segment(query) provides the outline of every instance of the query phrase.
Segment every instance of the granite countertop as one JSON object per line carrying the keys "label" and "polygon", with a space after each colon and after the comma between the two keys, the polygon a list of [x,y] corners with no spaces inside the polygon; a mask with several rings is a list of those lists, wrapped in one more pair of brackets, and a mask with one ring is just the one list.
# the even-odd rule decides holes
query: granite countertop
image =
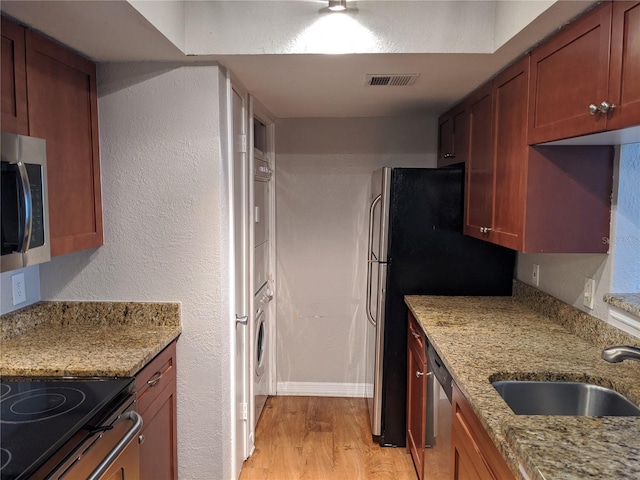
{"label": "granite countertop", "polygon": [[605,302],[631,314],[640,317],[640,293],[617,293],[615,294],[611,293],[604,296],[604,300]]}
{"label": "granite countertop", "polygon": [[42,302],[33,306],[2,317],[2,341],[0,351],[0,376],[107,376],[128,377],[134,375],[161,351],[181,334],[180,303],[74,302]]}
{"label": "granite countertop", "polygon": [[576,324],[568,325],[566,318],[552,318],[565,309],[576,310],[548,296],[531,293],[535,289],[521,287],[516,297],[461,297],[407,296],[406,302],[451,373],[454,379],[517,478],[526,479],[520,468],[533,480],[600,478],[640,479],[640,417],[594,417],[516,416],[491,385],[491,381],[509,379],[586,381],[617,390],[636,404],[640,404],[640,364],[633,362],[610,364],[601,359],[602,344],[629,343],[639,342],[618,331],[611,330],[598,320],[587,326],[587,314],[572,312]]}

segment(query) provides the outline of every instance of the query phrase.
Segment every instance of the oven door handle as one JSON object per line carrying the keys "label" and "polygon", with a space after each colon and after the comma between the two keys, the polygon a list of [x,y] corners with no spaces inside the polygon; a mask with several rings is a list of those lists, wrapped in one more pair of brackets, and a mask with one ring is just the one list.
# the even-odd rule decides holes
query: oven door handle
{"label": "oven door handle", "polygon": [[121,420],[131,420],[133,423],[132,427],[126,433],[87,479],[88,480],[98,480],[108,469],[120,454],[129,444],[142,428],[143,422],[142,418],[136,411],[132,410],[122,415]]}

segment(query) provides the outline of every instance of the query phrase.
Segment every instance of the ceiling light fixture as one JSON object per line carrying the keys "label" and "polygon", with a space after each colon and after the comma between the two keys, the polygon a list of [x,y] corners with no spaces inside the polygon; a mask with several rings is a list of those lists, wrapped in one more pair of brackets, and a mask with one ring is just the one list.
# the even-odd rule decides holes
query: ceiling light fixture
{"label": "ceiling light fixture", "polygon": [[346,2],[346,0],[329,0],[328,2],[329,4],[328,9],[333,12],[338,12],[343,11],[347,9]]}

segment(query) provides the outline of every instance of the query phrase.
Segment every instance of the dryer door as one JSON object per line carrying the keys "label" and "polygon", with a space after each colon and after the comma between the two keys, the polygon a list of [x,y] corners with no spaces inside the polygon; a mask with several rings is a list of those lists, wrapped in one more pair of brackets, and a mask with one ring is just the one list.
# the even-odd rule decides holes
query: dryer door
{"label": "dryer door", "polygon": [[255,368],[255,373],[256,377],[261,377],[264,373],[266,350],[265,346],[266,344],[266,331],[265,312],[261,307],[256,314],[256,328],[254,348],[255,356],[254,362]]}

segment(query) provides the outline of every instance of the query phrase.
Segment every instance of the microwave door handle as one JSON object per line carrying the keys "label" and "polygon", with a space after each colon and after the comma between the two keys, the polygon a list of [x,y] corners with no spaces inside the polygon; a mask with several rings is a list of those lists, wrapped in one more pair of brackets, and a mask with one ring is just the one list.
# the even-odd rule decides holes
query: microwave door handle
{"label": "microwave door handle", "polygon": [[366,310],[368,321],[376,328],[376,321],[373,317],[371,310],[372,269],[374,261],[372,257],[373,241],[373,233],[375,208],[380,201],[381,201],[382,195],[378,195],[371,204],[369,214],[368,250],[367,265],[367,280],[366,303]]}
{"label": "microwave door handle", "polygon": [[24,205],[23,218],[21,219],[24,223],[23,234],[19,248],[20,253],[24,253],[28,250],[30,242],[32,230],[32,200],[29,179],[25,164],[19,161],[17,164],[20,180]]}

